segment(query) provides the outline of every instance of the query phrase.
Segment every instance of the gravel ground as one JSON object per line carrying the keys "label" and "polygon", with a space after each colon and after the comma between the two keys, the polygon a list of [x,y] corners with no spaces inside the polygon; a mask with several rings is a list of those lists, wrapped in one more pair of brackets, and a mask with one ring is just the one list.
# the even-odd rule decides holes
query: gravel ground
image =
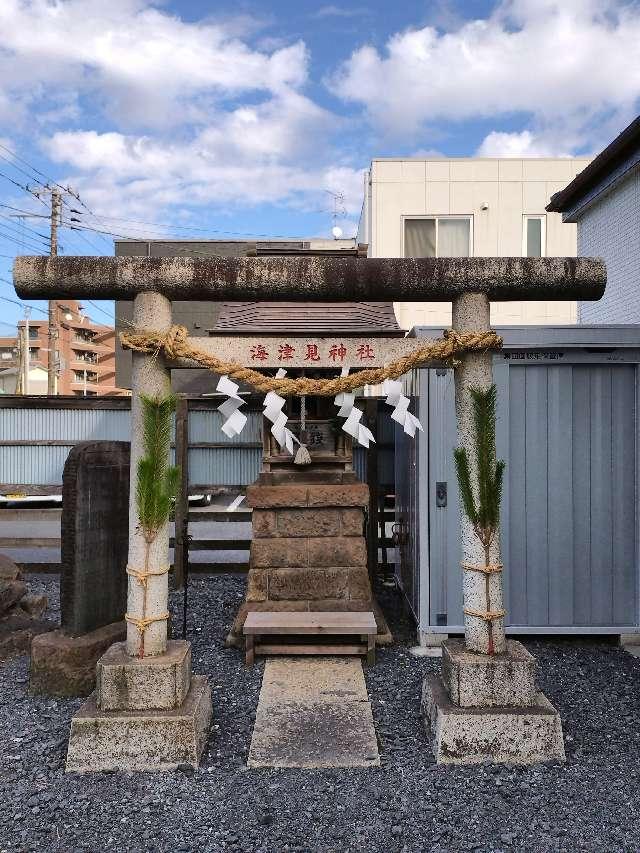
{"label": "gravel ground", "polygon": [[[193,578],[189,624],[195,672],[207,674],[213,689],[214,719],[206,754],[199,771],[161,774],[102,773],[82,776],[62,772],[70,718],[81,702],[27,697],[27,658],[16,658],[0,666],[0,851],[285,851],[500,851],[640,851],[640,661],[604,642],[527,642],[540,663],[540,686],[562,712],[568,763],[517,769],[495,766],[444,768],[435,766],[418,713],[422,675],[439,668],[440,661],[410,655],[411,636],[396,596],[388,594],[384,604],[399,643],[379,652],[377,666],[366,674],[383,761],[380,769],[306,771],[284,770],[249,771],[245,766],[263,666],[246,671],[239,651],[225,649],[222,642],[242,597],[245,580],[238,576]],[[57,580],[33,576],[32,589],[49,593],[55,614]]]}

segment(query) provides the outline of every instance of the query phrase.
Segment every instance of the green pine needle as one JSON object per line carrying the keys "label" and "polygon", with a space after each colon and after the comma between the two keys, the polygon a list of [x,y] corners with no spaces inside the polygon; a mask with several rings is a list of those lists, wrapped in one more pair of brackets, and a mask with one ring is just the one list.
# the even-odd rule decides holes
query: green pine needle
{"label": "green pine needle", "polygon": [[176,398],[172,394],[165,397],[149,397],[141,394],[143,413],[143,437],[144,457],[138,462],[136,492],[136,501],[140,526],[146,539],[151,542],[170,516],[173,502],[178,492],[180,476],[179,467],[168,465],[171,444],[173,417],[176,405]]}
{"label": "green pine needle", "polygon": [[474,388],[470,390],[472,400],[475,435],[474,441],[477,470],[476,488],[477,496],[477,505],[471,478],[467,453],[465,448],[457,448],[454,452],[454,458],[461,499],[464,511],[485,547],[491,542],[499,523],[505,465],[504,461],[496,459],[495,443],[496,437],[496,415],[497,387],[493,385],[487,389]]}

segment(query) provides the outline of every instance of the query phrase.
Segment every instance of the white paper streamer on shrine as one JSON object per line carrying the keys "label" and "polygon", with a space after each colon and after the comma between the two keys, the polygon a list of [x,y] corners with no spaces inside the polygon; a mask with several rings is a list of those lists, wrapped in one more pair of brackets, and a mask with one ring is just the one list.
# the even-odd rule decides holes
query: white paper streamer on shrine
{"label": "white paper streamer on shrine", "polygon": [[[294,452],[294,445],[300,443],[296,436],[286,426],[288,419],[287,415],[282,411],[287,400],[273,391],[269,391],[265,397],[263,402],[264,410],[263,415],[272,422],[271,432],[281,448],[285,448],[292,456]],[[286,374],[286,370],[280,368],[276,374],[276,378],[283,378]]]}
{"label": "white paper streamer on shrine", "polygon": [[383,392],[387,395],[385,400],[386,404],[395,407],[390,417],[402,426],[405,433],[411,437],[414,437],[417,429],[424,431],[419,419],[407,410],[411,400],[402,393],[402,382],[399,380],[394,380],[386,379],[383,385]]}
{"label": "white paper streamer on shrine", "polygon": [[[351,392],[343,392],[336,395],[334,399],[335,406],[339,406],[338,417],[346,418],[345,422],[342,426],[343,431],[350,435],[362,446],[366,448],[370,447],[370,442],[376,442],[373,434],[367,427],[360,423],[362,416],[362,411],[354,406],[355,400],[355,394]],[[342,367],[341,376],[347,376],[350,368]]]}
{"label": "white paper streamer on shrine", "polygon": [[226,374],[220,377],[216,390],[227,395],[228,399],[217,407],[225,419],[221,427],[222,431],[230,438],[237,436],[242,430],[247,422],[247,415],[239,410],[240,406],[244,405],[244,400],[238,395],[239,385],[230,380]]}

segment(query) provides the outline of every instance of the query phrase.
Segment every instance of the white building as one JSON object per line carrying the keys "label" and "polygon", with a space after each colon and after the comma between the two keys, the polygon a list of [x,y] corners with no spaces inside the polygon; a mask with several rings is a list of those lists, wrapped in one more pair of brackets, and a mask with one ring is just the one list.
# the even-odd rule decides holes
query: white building
{"label": "white building", "polygon": [[590,163],[588,167],[565,188],[552,198],[547,210],[562,214],[564,223],[577,223],[579,254],[603,257],[607,267],[607,287],[604,297],[595,303],[587,302],[579,304],[579,323],[640,324],[640,115],[627,127]]}
{"label": "white building", "polygon": [[[589,164],[588,159],[384,158],[375,158],[365,178],[365,192],[357,242],[369,244],[369,257],[492,256],[574,256],[578,253],[575,224],[564,223],[559,213],[548,213],[545,209],[552,195],[561,189]],[[576,302],[513,302],[492,304],[492,323],[497,324],[569,324],[578,322]],[[448,303],[396,303],[394,307],[400,326],[407,329],[417,325],[442,326],[451,323],[451,309]]]}

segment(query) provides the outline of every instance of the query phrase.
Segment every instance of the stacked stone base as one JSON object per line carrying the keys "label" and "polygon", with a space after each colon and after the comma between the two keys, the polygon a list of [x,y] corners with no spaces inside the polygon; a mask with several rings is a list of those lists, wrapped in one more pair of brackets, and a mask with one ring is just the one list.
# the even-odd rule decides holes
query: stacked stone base
{"label": "stacked stone base", "polygon": [[466,651],[462,640],[450,640],[443,643],[442,676],[428,675],[423,682],[422,713],[427,729],[431,734],[434,754],[438,763],[468,764],[486,762],[499,762],[523,764],[565,760],[563,737],[559,714],[544,695],[535,689],[535,660],[519,642],[508,641],[506,654],[487,656]]}
{"label": "stacked stone base", "polygon": [[212,713],[210,688],[205,677],[191,675],[190,644],[182,641],[169,641],[165,655],[133,659],[127,655],[125,642],[113,645],[97,663],[97,688],[72,719],[66,766],[66,771],[79,772],[114,770],[171,770],[182,764],[197,767],[205,746]]}
{"label": "stacked stone base", "polygon": [[227,641],[231,646],[242,643],[242,629],[247,613],[251,611],[374,611],[378,627],[377,643],[382,644],[390,642],[392,638],[383,616],[374,601],[367,569],[367,551],[364,533],[364,511],[369,499],[368,487],[360,482],[342,484],[294,482],[274,485],[258,483],[247,489],[247,504],[253,508],[252,519],[253,536],[246,599],[237,616]]}

